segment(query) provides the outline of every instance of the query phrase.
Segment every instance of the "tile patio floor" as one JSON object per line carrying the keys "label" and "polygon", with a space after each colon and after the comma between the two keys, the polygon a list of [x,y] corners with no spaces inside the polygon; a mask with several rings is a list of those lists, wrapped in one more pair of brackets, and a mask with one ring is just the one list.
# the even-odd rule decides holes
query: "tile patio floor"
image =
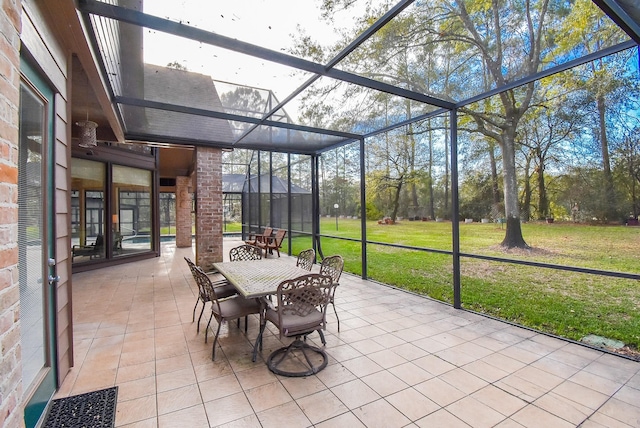
{"label": "tile patio floor", "polygon": [[[194,257],[192,248],[178,249],[171,243],[164,243],[160,258],[76,274],[73,278],[75,364],[55,398],[118,385],[117,427],[385,427],[640,427],[640,363],[604,353],[459,310],[437,302],[344,274],[336,296],[342,331],[338,333],[331,307],[326,335],[329,365],[317,375],[305,378],[286,378],[271,374],[260,355],[255,363],[251,362],[251,346],[258,329],[258,317],[250,318],[248,337],[232,323],[222,329],[221,349],[216,350],[216,362],[211,361],[211,342],[204,344],[207,309],[199,334],[191,320],[197,289],[183,257]],[[281,345],[273,331],[265,333],[264,357]],[[225,253],[241,241],[225,240]]]}

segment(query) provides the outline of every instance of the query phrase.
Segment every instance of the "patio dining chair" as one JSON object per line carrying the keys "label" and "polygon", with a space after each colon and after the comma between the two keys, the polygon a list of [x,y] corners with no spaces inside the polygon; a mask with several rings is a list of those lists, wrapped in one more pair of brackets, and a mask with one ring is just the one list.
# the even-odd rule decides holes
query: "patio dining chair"
{"label": "patio dining chair", "polygon": [[207,341],[208,331],[212,318],[215,318],[218,324],[212,348],[212,360],[215,360],[215,351],[222,323],[226,321],[238,320],[243,317],[247,318],[250,314],[259,314],[261,311],[261,305],[258,299],[247,299],[239,295],[223,299],[218,297],[217,292],[217,287],[214,287],[209,277],[200,267],[196,266],[194,270],[196,279],[199,285],[207,294],[212,302],[211,313],[207,326],[205,334],[205,344]]}
{"label": "patio dining chair", "polygon": [[[231,262],[243,261],[262,260],[262,253],[260,248],[247,244],[243,244],[239,246],[232,248],[229,253],[229,257]],[[247,331],[248,321],[248,317],[245,317],[245,332]],[[237,323],[239,329],[240,325],[240,320],[238,317]]]}
{"label": "patio dining chair", "polygon": [[245,261],[258,260],[262,259],[262,254],[261,249],[255,246],[248,244],[242,244],[241,246],[235,247],[230,250],[229,255],[230,261]]}
{"label": "patio dining chair", "polygon": [[315,251],[313,248],[301,251],[298,255],[296,266],[300,267],[309,271],[311,270],[316,258]]}
{"label": "patio dining chair", "polygon": [[309,344],[306,339],[309,334],[318,331],[323,345],[327,345],[322,331],[326,326],[326,309],[335,286],[330,276],[310,273],[293,279],[283,281],[278,285],[276,306],[271,302],[266,301],[267,308],[262,316],[259,337],[262,337],[267,320],[279,329],[280,340],[284,337],[295,337],[294,341],[286,347],[279,348],[270,354],[267,360],[267,366],[273,372],[280,375],[297,377],[315,374],[327,366],[328,358],[324,350]]}
{"label": "patio dining chair", "polygon": [[[196,310],[199,302],[202,302],[202,307],[198,321],[197,331],[199,334],[199,328],[201,319],[207,302],[211,302],[211,299],[207,289],[202,288],[196,276],[195,270],[197,266],[192,260],[185,256],[184,258],[188,265],[195,281],[198,286],[198,296],[193,311],[192,323],[193,321],[194,323]],[[237,294],[235,287],[224,279],[220,279],[211,283],[216,290],[217,297],[221,299],[233,296]]]}
{"label": "patio dining chair", "polygon": [[332,293],[330,299],[330,303],[332,304],[334,311],[337,320],[338,332],[340,332],[340,323],[335,306],[335,293],[336,289],[339,284],[339,280],[344,266],[344,261],[342,257],[338,255],[326,257],[321,262],[320,270],[320,274],[327,275],[331,277],[335,285]]}

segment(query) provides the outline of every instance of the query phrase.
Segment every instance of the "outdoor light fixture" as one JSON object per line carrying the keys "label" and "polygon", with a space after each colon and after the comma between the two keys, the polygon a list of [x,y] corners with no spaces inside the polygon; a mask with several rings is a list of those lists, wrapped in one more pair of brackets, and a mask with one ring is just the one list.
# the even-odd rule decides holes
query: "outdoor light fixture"
{"label": "outdoor light fixture", "polygon": [[339,204],[335,203],[334,206],[335,211],[336,227],[336,231],[338,231],[338,214]]}
{"label": "outdoor light fixture", "polygon": [[79,147],[86,148],[90,148],[97,147],[96,129],[99,125],[95,122],[88,120],[88,112],[87,114],[87,120],[76,122],[76,125],[80,127],[80,138]]}

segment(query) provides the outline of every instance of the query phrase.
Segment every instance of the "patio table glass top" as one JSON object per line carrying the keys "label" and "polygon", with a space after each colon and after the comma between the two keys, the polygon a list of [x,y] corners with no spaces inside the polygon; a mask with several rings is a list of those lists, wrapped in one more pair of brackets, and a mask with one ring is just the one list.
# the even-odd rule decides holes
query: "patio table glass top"
{"label": "patio table glass top", "polygon": [[241,295],[246,298],[253,298],[276,294],[278,286],[282,281],[311,273],[310,272],[294,265],[281,259],[261,259],[263,260],[247,261],[219,262],[212,265],[217,270],[232,284],[233,284]]}

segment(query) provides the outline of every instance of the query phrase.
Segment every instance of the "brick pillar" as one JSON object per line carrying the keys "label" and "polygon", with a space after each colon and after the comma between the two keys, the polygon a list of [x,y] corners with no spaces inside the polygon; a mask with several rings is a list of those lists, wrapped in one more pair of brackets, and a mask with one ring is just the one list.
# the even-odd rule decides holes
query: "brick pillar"
{"label": "brick pillar", "polygon": [[21,365],[19,294],[17,231],[18,227],[18,126],[20,67],[19,54],[21,23],[21,0],[5,0],[0,11],[0,34],[3,41],[0,45],[0,103],[2,107],[0,111],[0,374],[0,427],[24,427],[22,401],[23,391]]}
{"label": "brick pillar", "polygon": [[180,248],[183,247],[192,247],[192,193],[189,188],[191,185],[191,178],[182,176],[176,178],[176,246]]}
{"label": "brick pillar", "polygon": [[206,270],[210,270],[212,263],[222,261],[223,229],[222,166],[222,150],[214,148],[197,147],[196,154],[196,263]]}

